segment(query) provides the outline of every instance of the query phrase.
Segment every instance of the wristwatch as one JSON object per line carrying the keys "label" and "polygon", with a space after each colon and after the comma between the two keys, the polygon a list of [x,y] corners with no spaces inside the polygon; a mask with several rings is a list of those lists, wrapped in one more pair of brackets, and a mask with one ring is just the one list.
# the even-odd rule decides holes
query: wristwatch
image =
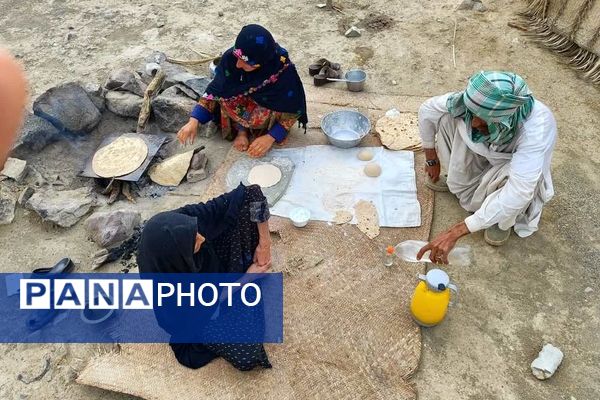
{"label": "wristwatch", "polygon": [[434,166],[438,164],[438,160],[436,159],[429,159],[431,160],[426,160],[426,164],[429,166]]}

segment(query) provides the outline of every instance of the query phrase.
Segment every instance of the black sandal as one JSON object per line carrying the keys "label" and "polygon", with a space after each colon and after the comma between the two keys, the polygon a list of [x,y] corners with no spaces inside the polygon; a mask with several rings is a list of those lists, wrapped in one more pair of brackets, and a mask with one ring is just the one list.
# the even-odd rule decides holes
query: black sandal
{"label": "black sandal", "polygon": [[33,274],[56,274],[67,273],[74,269],[74,264],[70,258],[63,258],[57,263],[52,267],[45,267],[37,268],[32,271]]}
{"label": "black sandal", "polygon": [[[46,310],[37,310],[33,312],[29,318],[27,318],[26,323],[27,328],[31,331],[37,331],[46,325],[55,318],[61,310],[50,309]],[[42,267],[33,270],[32,274],[45,275],[49,275],[64,274],[68,273],[74,269],[74,264],[70,258],[63,258],[52,267]]]}
{"label": "black sandal", "polygon": [[333,82],[327,78],[339,79],[341,76],[341,70],[336,70],[330,67],[326,66],[321,68],[319,74],[313,76],[313,81],[315,86],[322,86],[328,83]]}
{"label": "black sandal", "polygon": [[314,76],[320,73],[321,69],[325,67],[328,67],[334,70],[340,70],[342,66],[338,63],[334,63],[324,58],[322,58],[318,60],[313,64],[309,65],[309,74],[310,76]]}

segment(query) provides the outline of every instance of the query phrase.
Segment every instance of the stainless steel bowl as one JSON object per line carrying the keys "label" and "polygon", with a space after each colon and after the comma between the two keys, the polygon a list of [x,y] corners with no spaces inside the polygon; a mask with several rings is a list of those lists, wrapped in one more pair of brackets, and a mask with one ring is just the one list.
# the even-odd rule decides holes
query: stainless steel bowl
{"label": "stainless steel bowl", "polygon": [[351,110],[339,110],[328,114],[324,116],[321,122],[321,128],[332,145],[342,148],[349,148],[356,147],[361,141],[371,130],[371,124],[369,118],[359,112]]}
{"label": "stainless steel bowl", "polygon": [[358,92],[363,91],[367,75],[363,70],[357,69],[346,72],[345,77],[347,85],[347,89],[354,92]]}

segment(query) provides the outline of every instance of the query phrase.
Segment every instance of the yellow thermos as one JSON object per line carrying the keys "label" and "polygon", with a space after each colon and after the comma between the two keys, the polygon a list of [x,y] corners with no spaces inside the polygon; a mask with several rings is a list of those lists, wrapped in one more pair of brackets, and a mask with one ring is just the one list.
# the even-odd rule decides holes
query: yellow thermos
{"label": "yellow thermos", "polygon": [[444,318],[447,312],[448,306],[450,303],[450,289],[458,295],[458,288],[450,282],[449,276],[442,269],[432,269],[425,275],[419,274],[418,277],[421,280],[415,289],[412,297],[410,309],[414,319],[420,326],[430,327],[439,324]]}

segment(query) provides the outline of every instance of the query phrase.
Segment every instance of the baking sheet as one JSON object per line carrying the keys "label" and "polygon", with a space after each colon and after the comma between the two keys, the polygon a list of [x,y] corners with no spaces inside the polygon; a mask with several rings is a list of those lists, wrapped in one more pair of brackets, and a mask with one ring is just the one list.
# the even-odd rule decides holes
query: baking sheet
{"label": "baking sheet", "polygon": [[[119,137],[130,137],[143,139],[148,148],[148,154],[144,162],[137,169],[130,173],[119,177],[114,177],[117,180],[137,182],[141,177],[156,154],[166,139],[168,135],[152,134],[122,133],[116,133],[106,137],[97,148],[98,149],[107,145]],[[95,174],[92,168],[92,161],[96,151],[90,155],[90,156],[79,175],[82,176],[92,178],[102,178],[96,174]]]}
{"label": "baking sheet", "polygon": [[[421,209],[417,198],[416,181],[414,166],[414,153],[410,151],[392,151],[379,147],[341,149],[336,147],[319,145],[297,148],[274,150],[269,154],[273,157],[287,157],[294,163],[295,169],[288,187],[281,198],[271,209],[272,214],[289,218],[289,213],[293,208],[301,206],[310,209],[312,220],[333,222],[336,211],[346,210],[354,214],[354,205],[361,200],[371,201],[375,206],[379,215],[379,224],[383,227],[415,227],[421,225]],[[382,168],[382,174],[376,178],[367,177],[363,172],[364,166],[372,162],[378,163]],[[357,159],[358,152],[369,148],[374,154],[373,160],[367,162]],[[350,223],[356,224],[355,216]]]}

